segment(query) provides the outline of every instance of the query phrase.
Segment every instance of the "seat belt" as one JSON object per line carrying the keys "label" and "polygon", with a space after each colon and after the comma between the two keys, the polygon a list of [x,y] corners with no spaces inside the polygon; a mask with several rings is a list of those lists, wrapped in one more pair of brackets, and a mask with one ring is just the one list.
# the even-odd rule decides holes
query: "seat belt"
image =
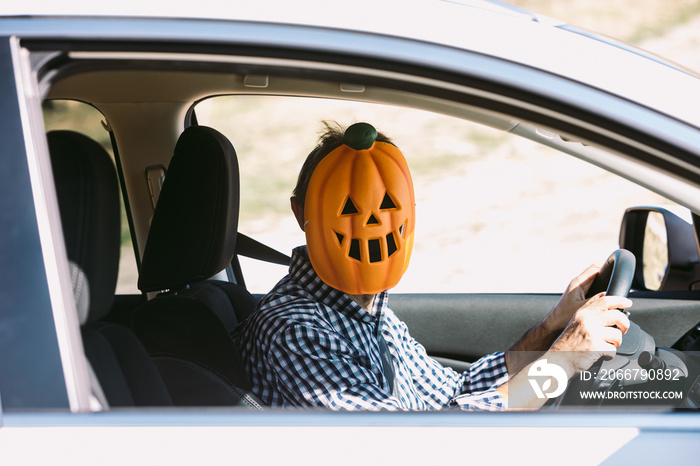
{"label": "seat belt", "polygon": [[386,342],[380,330],[377,338],[379,345],[381,360],[383,372],[388,382],[389,387],[392,395],[396,396],[395,379],[395,373],[393,365],[392,358],[390,353]]}
{"label": "seat belt", "polygon": [[269,262],[281,265],[289,266],[291,261],[290,257],[251,238],[239,232],[237,233],[236,254],[262,261]]}

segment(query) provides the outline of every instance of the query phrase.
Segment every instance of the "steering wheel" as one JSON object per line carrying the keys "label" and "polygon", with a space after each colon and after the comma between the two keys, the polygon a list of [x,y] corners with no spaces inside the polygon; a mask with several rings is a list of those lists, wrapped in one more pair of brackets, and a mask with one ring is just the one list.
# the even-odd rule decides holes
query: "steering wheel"
{"label": "steering wheel", "polygon": [[[607,296],[618,296],[627,297],[634,277],[636,266],[636,259],[633,253],[624,249],[618,249],[612,253],[604,263],[586,295],[587,299],[605,290]],[[595,389],[598,384],[594,376],[589,381],[577,375],[568,382],[566,390],[552,403],[556,407],[563,405],[572,405],[581,404],[581,400],[577,399],[582,391]],[[645,333],[635,324],[630,322],[630,328],[624,338],[617,352],[625,354],[632,350],[632,354],[638,352],[640,333]],[[601,373],[607,361],[602,357],[586,372],[590,374]],[[645,349],[648,349],[648,344],[644,344]]]}
{"label": "steering wheel", "polygon": [[[556,408],[563,405],[600,405],[604,403],[631,405],[642,403],[676,407],[697,407],[689,401],[694,390],[700,392],[694,385],[700,385],[700,365],[697,361],[680,351],[670,348],[657,347],[654,338],[643,330],[635,322],[630,322],[630,326],[616,352],[616,356],[609,360],[601,358],[587,370],[569,380],[568,385],[563,394],[554,400],[552,407]],[[614,252],[605,262],[587,294],[590,297],[604,290],[611,296],[627,296],[635,273],[635,256],[628,251],[620,249]],[[662,391],[673,391],[687,395],[674,401],[637,401],[631,396],[642,392],[647,394]],[[596,392],[600,397],[584,395],[587,391],[589,395]]]}
{"label": "steering wheel", "polygon": [[611,254],[602,266],[598,274],[594,280],[585,298],[589,298],[603,291],[606,291],[606,295],[627,297],[633,280],[636,267],[636,259],[632,252],[625,249],[618,249]]}

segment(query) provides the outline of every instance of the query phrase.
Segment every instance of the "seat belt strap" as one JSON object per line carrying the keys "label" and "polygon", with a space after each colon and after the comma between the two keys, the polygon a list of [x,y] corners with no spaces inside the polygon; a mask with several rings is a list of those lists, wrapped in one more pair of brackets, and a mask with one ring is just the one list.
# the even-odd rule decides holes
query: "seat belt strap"
{"label": "seat belt strap", "polygon": [[377,338],[379,345],[380,353],[383,372],[388,382],[389,387],[392,395],[396,395],[395,382],[395,373],[393,365],[392,358],[390,353],[386,342],[380,331]]}
{"label": "seat belt strap", "polygon": [[236,254],[262,261],[288,266],[291,261],[290,257],[251,238],[239,232],[237,235],[236,246]]}

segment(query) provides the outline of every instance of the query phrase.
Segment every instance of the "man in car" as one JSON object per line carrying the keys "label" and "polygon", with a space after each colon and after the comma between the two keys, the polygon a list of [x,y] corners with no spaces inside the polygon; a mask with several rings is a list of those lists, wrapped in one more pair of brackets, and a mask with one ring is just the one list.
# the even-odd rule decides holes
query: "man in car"
{"label": "man in car", "polygon": [[628,299],[600,294],[588,299],[584,297],[599,269],[593,265],[572,281],[552,311],[507,351],[484,356],[462,373],[444,367],[427,355],[425,349],[409,335],[407,327],[389,308],[387,290],[396,285],[407,267],[413,242],[414,200],[412,183],[404,157],[388,138],[364,122],[345,129],[330,126],[303,165],[290,204],[308,243],[294,250],[288,275],[263,298],[254,312],[234,333],[255,393],[269,406],[323,406],[339,410],[421,410],[457,407],[467,410],[500,410],[508,408],[538,408],[546,400],[536,397],[526,375],[536,356],[562,368],[568,378],[590,367],[600,357],[612,357],[630,323],[621,310],[632,306]]}

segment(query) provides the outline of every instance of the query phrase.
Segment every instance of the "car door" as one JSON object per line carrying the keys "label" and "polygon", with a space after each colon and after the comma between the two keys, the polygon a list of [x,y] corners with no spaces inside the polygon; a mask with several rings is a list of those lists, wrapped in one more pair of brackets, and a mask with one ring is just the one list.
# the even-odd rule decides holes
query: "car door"
{"label": "car door", "polygon": [[[42,190],[39,169],[36,163],[30,121],[24,98],[26,86],[33,83],[22,79],[22,64],[26,64],[26,56],[22,58],[17,38],[4,36],[0,40],[0,96],[3,115],[0,127],[3,142],[0,153],[3,168],[0,175],[0,261],[2,265],[0,272],[0,326],[3,330],[0,340],[0,393],[3,411],[27,409],[69,409],[69,396],[64,375],[65,354],[61,354],[59,340],[54,322],[54,305],[58,302],[50,289],[55,286],[46,267],[52,260],[46,253],[51,246],[52,240],[45,230],[48,224],[47,211],[38,192]],[[34,367],[36,371],[26,371],[26,367]]]}
{"label": "car door", "polygon": [[[6,392],[26,390],[25,384],[35,384],[24,397],[33,403],[48,388],[39,385],[31,359],[35,356],[64,380],[46,387],[64,386],[53,405],[61,411],[5,412],[0,433],[3,454],[26,463],[65,462],[140,462],[154,458],[177,462],[237,460],[275,464],[292,458],[325,463],[340,451],[344,452],[338,463],[375,462],[437,462],[454,460],[455,445],[478,458],[492,458],[493,451],[499,451],[498,460],[528,462],[543,461],[543,447],[548,458],[568,458],[574,450],[594,464],[605,460],[616,452],[629,462],[692,454],[697,447],[698,420],[694,414],[687,416],[670,413],[603,413],[589,416],[572,413],[409,413],[362,413],[350,415],[322,412],[270,412],[262,415],[232,410],[113,410],[97,414],[71,397],[76,386],[85,388],[88,384],[71,368],[70,361],[58,358],[73,348],[75,361],[85,361],[79,350],[79,339],[61,327],[75,313],[66,297],[70,286],[60,280],[68,268],[61,248],[56,206],[51,204],[51,181],[32,171],[47,171],[48,154],[41,137],[39,82],[48,82],[30,73],[32,62],[40,71],[43,53],[60,47],[72,51],[69,56],[59,55],[55,63],[69,62],[78,76],[82,65],[91,71],[119,69],[124,63],[167,71],[192,61],[195,69],[203,64],[236,62],[240,58],[230,51],[219,57],[221,44],[240,46],[255,37],[268,46],[252,70],[273,74],[278,65],[287,72],[301,71],[317,77],[318,67],[291,67],[283,60],[270,67],[266,59],[280,52],[280,40],[285,60],[300,42],[323,48],[324,55],[312,55],[323,62],[333,50],[344,49],[346,55],[338,60],[357,64],[374,55],[374,72],[397,71],[397,57],[391,53],[378,54],[367,35],[355,35],[347,31],[312,30],[310,41],[306,29],[286,26],[277,30],[274,25],[151,20],[130,22],[126,20],[43,20],[40,34],[27,18],[16,34],[27,37],[21,49],[14,38],[8,40],[7,54],[12,60],[12,68],[3,67],[3,79],[14,76],[15,96],[2,91],[4,107],[22,123],[14,126],[14,149],[21,148],[12,172],[2,179],[24,180],[25,197],[18,197],[19,187],[10,193],[29,210],[27,226],[10,239],[10,245],[27,245],[17,238],[29,239],[28,252],[35,255],[35,265],[27,272],[35,277],[32,295],[22,293],[17,280],[12,281],[11,299],[46,323],[45,334],[48,345],[32,345],[31,355],[21,356],[18,364],[4,366],[14,347],[2,352],[3,366],[21,369],[23,379],[2,379],[0,393],[5,403]],[[507,341],[493,341],[494,328],[506,319],[505,311],[510,309],[508,331],[515,335],[541,317],[556,299],[556,294],[474,294],[453,296],[431,293],[416,296],[397,292],[395,308],[408,321],[412,332],[436,353],[469,361],[492,348],[501,349]],[[419,57],[424,68],[409,67],[413,73],[427,70],[451,85],[475,82],[473,73],[453,68],[456,63],[468,67],[491,63],[493,73],[505,63],[485,57],[394,38],[390,48],[405,57]],[[541,79],[539,93],[551,85],[560,92],[533,111],[533,95],[515,96],[517,102],[526,103],[529,119],[547,121],[551,108],[566,107],[565,116],[572,118],[581,111],[587,124],[567,119],[560,125],[573,133],[586,131],[588,123],[600,128],[605,124],[564,97],[577,83],[522,69],[535,83]],[[666,128],[684,125],[632,106],[640,120],[620,129],[619,146],[633,146],[632,158],[648,155],[629,140],[642,132],[638,125],[652,126],[660,120]],[[399,91],[413,90],[430,98],[472,100],[475,96],[427,86],[423,80],[420,87],[404,82]],[[611,103],[618,110],[629,110],[628,103],[583,87],[582,101],[593,96],[598,111]],[[55,39],[73,33],[80,23],[84,37],[100,38],[105,26],[126,42],[78,40],[74,42]],[[168,57],[173,37],[182,44],[194,39],[179,34],[196,36],[188,51],[205,49],[203,56],[182,54]],[[456,327],[445,350],[437,341],[445,328],[429,329],[445,313],[449,314],[447,327]],[[518,106],[476,97],[479,105],[494,104],[494,108],[519,115]],[[591,131],[587,136],[603,145],[616,142],[608,133]],[[362,448],[348,448],[348,438],[383,438],[385,442],[362,442]],[[368,84],[377,82],[372,76],[343,70],[340,77],[365,78]],[[668,440],[672,451],[652,451],[653,441]],[[480,349],[454,350],[466,340],[482,342]],[[8,264],[19,266],[23,259],[10,256],[13,250],[2,246],[2,257],[12,257]],[[138,120],[148,107],[146,99],[133,106],[144,112],[126,115]],[[164,115],[184,126],[182,105],[177,112]],[[31,334],[20,317],[18,337]],[[652,136],[650,146],[675,142]],[[3,217],[28,215],[10,207]],[[18,313],[12,312],[2,321],[14,325]],[[15,269],[3,268],[3,278],[14,278]],[[679,171],[672,157],[666,172]],[[130,447],[114,451],[115,439]],[[109,53],[128,48],[126,58]],[[243,69],[251,69],[250,56],[242,60]],[[33,62],[20,55],[35,53]],[[112,109],[129,106],[110,102]],[[111,76],[112,82],[119,81],[119,73]],[[17,85],[36,84],[19,90]],[[46,226],[39,223],[49,216]],[[390,40],[382,35],[378,42]],[[153,105],[162,110],[168,105]],[[3,233],[9,229],[3,221]],[[70,415],[69,408],[80,413]],[[144,52],[160,52],[152,56]]]}

